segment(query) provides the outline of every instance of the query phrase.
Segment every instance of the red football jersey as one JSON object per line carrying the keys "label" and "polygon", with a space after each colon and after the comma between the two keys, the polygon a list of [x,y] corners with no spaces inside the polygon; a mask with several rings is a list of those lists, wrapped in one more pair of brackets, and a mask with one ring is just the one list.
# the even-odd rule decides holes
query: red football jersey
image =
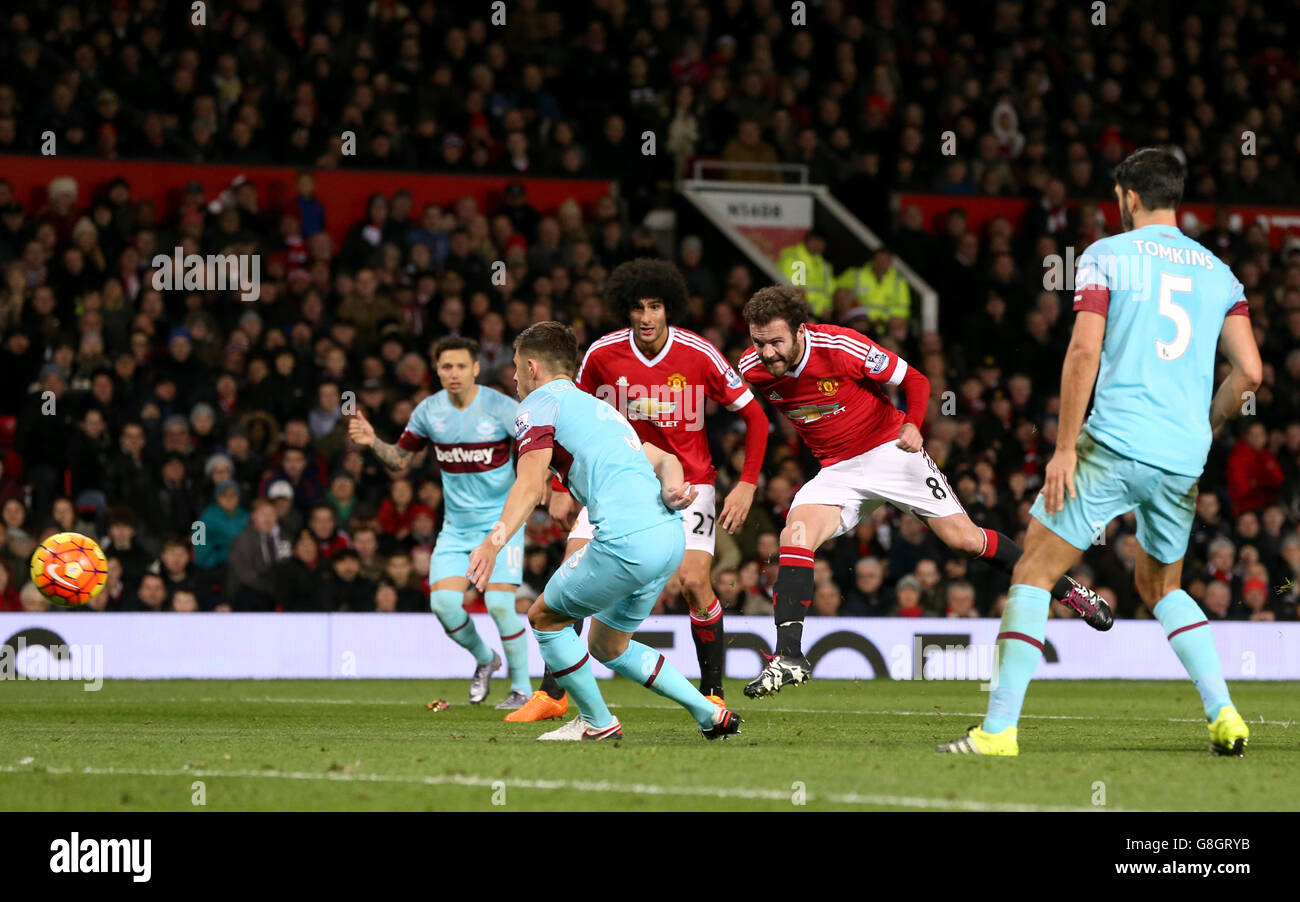
{"label": "red football jersey", "polygon": [[824,467],[851,458],[897,438],[905,414],[893,405],[880,386],[900,384],[909,369],[905,361],[873,343],[858,331],[832,325],[806,324],[805,350],[799,363],[778,379],[770,375],[752,347],[740,357],[739,371],[757,392],[761,392],[795,424],[800,437]]}
{"label": "red football jersey", "polygon": [[713,399],[735,412],[754,400],[737,372],[711,343],[689,330],[669,326],[668,340],[654,359],[647,359],[636,346],[629,327],[612,332],[591,344],[575,377],[578,387],[613,405],[631,422],[641,440],[673,454],[681,461],[686,482],[713,485],[716,476],[704,426],[705,399]]}

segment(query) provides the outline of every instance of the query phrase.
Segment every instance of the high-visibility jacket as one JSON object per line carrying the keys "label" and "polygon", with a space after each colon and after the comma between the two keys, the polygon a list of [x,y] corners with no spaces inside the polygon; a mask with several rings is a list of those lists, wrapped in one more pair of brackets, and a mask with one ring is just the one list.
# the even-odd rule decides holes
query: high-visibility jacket
{"label": "high-visibility jacket", "polygon": [[873,267],[869,264],[845,270],[836,280],[836,288],[848,289],[855,297],[859,305],[866,309],[869,319],[875,323],[886,323],[892,318],[908,319],[910,315],[910,287],[892,265],[882,278],[877,279]]}
{"label": "high-visibility jacket", "polygon": [[[835,283],[832,267],[822,255],[811,253],[802,241],[781,251],[778,262],[782,274],[795,286],[803,289],[814,315],[823,318],[831,309]],[[800,273],[796,271],[796,264],[802,264]]]}

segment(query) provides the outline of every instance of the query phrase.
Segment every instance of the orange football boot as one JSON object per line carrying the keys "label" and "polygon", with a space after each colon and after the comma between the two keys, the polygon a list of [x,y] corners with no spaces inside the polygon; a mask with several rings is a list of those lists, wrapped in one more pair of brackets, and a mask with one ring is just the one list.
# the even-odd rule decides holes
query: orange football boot
{"label": "orange football boot", "polygon": [[564,717],[567,713],[568,709],[567,693],[557,700],[544,691],[538,689],[522,707],[506,715],[503,719],[508,722],[533,722]]}
{"label": "orange football boot", "polygon": [[705,698],[716,705],[725,708],[726,706],[724,699],[716,695],[706,695]]}

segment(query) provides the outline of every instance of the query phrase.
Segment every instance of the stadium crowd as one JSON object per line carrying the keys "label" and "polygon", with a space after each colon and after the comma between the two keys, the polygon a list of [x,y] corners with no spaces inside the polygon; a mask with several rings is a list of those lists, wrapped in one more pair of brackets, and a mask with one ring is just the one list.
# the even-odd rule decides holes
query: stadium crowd
{"label": "stadium crowd", "polygon": [[[691,237],[666,245],[642,223],[647,210],[673,202],[667,188],[694,158],[803,163],[940,291],[940,332],[922,334],[914,315],[869,331],[933,381],[925,442],[976,522],[1019,537],[1055,439],[1056,391],[1072,318],[1069,293],[1042,290],[1043,259],[1103,236],[1108,168],[1135,145],[1169,140],[1183,149],[1189,200],[1296,203],[1297,182],[1281,160],[1300,155],[1295,67],[1283,56],[1288,26],[1253,2],[1191,3],[1168,23],[1113,2],[1104,42],[1082,7],[998,2],[989,16],[976,4],[827,3],[798,28],[769,0],[631,4],[617,0],[546,10],[534,0],[512,4],[505,27],[432,3],[373,2],[367,8],[249,0],[220,8],[199,28],[155,0],[111,3],[101,14],[19,0],[1,14],[0,153],[35,153],[51,131],[62,155],[287,164],[303,167],[296,197],[282,209],[263,210],[249,181],[216,198],[192,184],[177,209],[157,209],[122,178],[100,187],[56,178],[38,209],[0,179],[0,560],[0,611],[45,606],[25,577],[32,546],[53,531],[76,530],[101,538],[111,575],[93,610],[427,611],[429,552],[441,523],[438,472],[425,457],[395,475],[346,440],[346,404],[362,406],[384,439],[395,440],[418,400],[438,388],[427,354],[437,337],[464,334],[480,341],[481,382],[514,394],[511,339],[532,321],[567,320],[584,345],[617,326],[601,296],[602,279],[623,260],[671,253],[693,295],[684,321],[736,360],[747,342],[740,307],[761,284],[751,268]],[[1300,238],[1273,250],[1261,226],[1235,232],[1225,215],[1198,235],[1242,280],[1265,361],[1265,380],[1247,415],[1216,439],[1202,483],[1184,583],[1211,618],[1295,619],[1300,575]],[[817,560],[814,611],[820,615],[985,616],[999,612],[1007,579],[984,564],[949,555],[917,521],[884,507]],[[610,177],[619,189],[592,206],[537,211],[520,181],[494,209],[473,200],[416,209],[410,191],[375,197],[338,246],[325,229],[331,198],[316,195],[311,170],[340,167]],[[770,613],[780,525],[795,491],[816,469],[785,420],[775,418],[757,504],[735,537],[719,532],[714,585],[726,608],[747,614]],[[148,260],[177,245],[198,253],[261,253],[261,299],[242,304],[229,293],[154,290]],[[1131,519],[1114,522],[1075,573],[1106,596],[1120,617],[1143,616],[1132,581],[1136,540]],[[529,524],[522,603],[557,566],[564,536],[540,508]],[[734,414],[710,408],[706,421],[724,493],[737,477],[744,442]],[[968,229],[962,196],[1008,194],[1034,199],[1025,220]],[[933,231],[914,207],[890,213],[889,193],[924,189],[953,195],[952,213]],[[867,328],[852,297],[838,296],[833,314]],[[935,151],[944,130],[956,133],[960,153],[948,158]],[[643,155],[642,132],[654,131],[666,153]],[[1239,153],[1243,127],[1258,135],[1258,155]],[[340,134],[356,131],[359,154],[343,156]],[[489,266],[505,261],[507,284],[493,285]],[[683,610],[671,583],[661,609]]]}

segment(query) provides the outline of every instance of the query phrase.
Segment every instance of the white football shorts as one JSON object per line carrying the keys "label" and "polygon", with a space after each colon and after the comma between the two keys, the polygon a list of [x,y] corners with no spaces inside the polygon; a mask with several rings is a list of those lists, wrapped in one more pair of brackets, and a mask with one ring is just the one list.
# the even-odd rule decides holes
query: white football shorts
{"label": "white football shorts", "polygon": [[912,454],[898,447],[893,439],[856,457],[825,467],[797,492],[791,503],[791,509],[803,504],[829,505],[841,508],[840,526],[834,535],[838,536],[853,531],[861,519],[886,502],[918,518],[935,518],[965,512],[941,471],[924,450]]}
{"label": "white football shorts", "polygon": [[[717,512],[716,505],[716,489],[714,485],[695,485],[698,497],[682,512],[687,551],[694,550],[704,551],[713,556],[715,549],[715,533]],[[568,538],[590,539],[595,535],[585,507],[580,512]]]}

